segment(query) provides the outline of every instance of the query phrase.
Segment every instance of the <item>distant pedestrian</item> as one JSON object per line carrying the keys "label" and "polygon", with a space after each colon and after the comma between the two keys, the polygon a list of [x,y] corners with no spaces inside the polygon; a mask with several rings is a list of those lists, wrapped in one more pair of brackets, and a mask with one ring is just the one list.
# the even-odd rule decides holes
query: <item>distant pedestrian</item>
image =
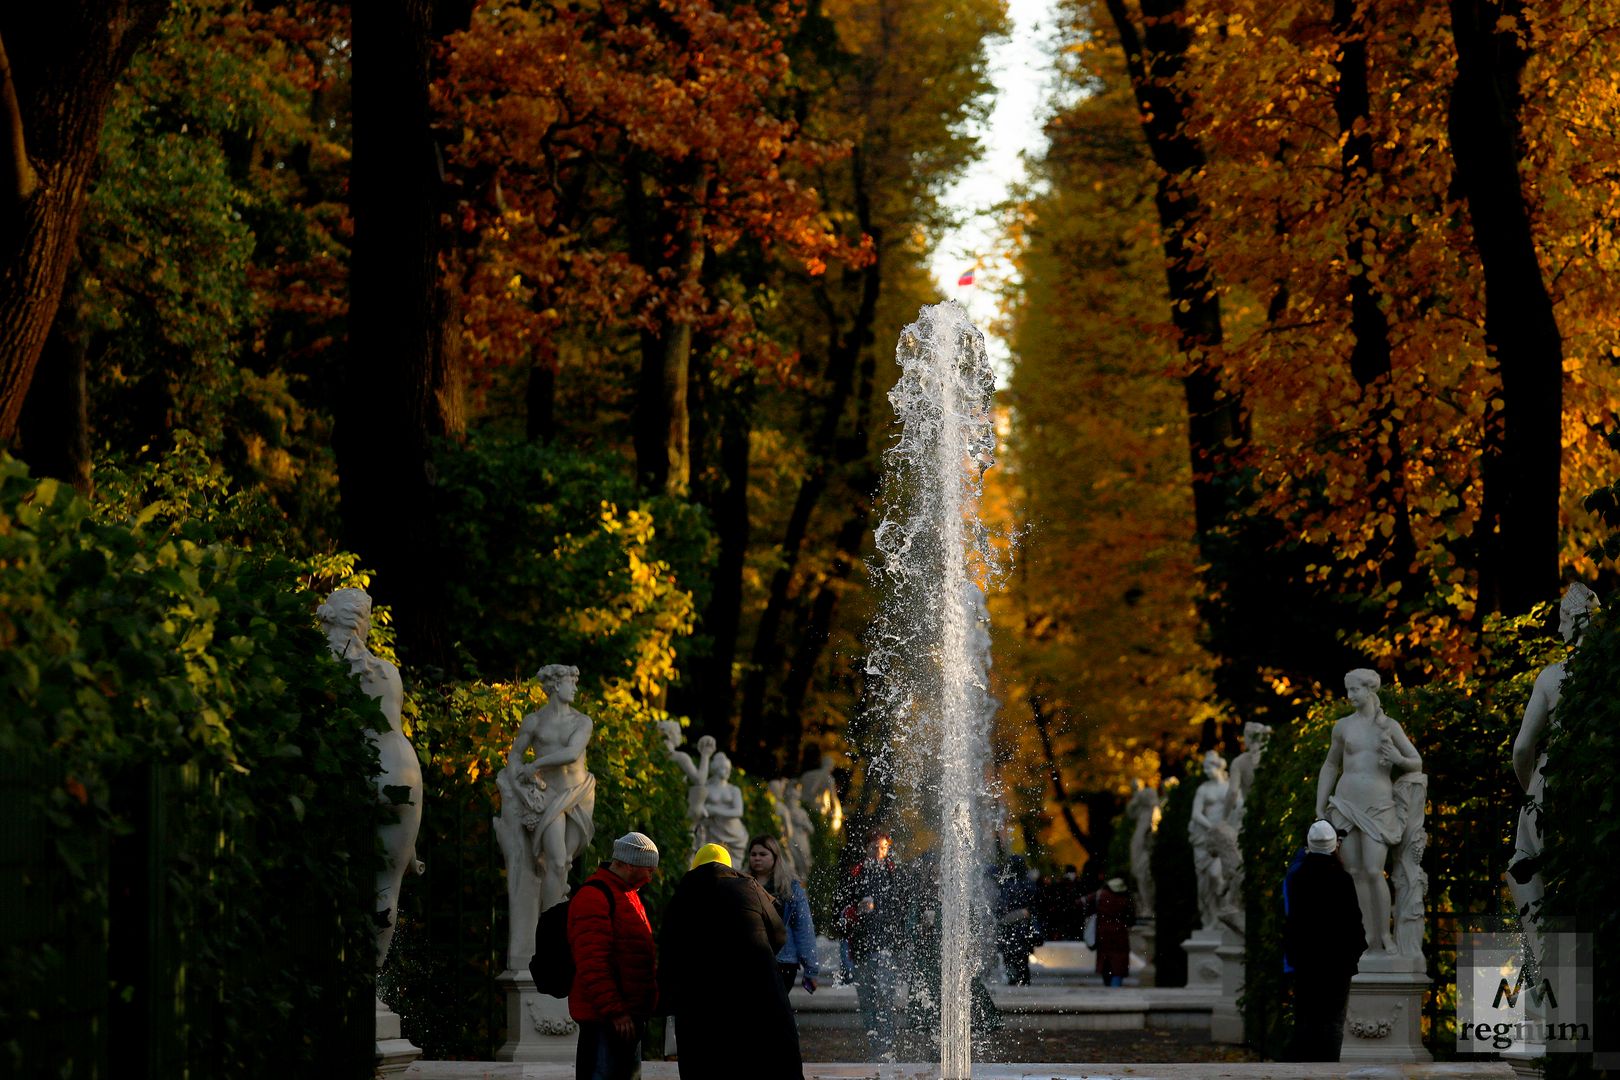
{"label": "distant pedestrian", "polygon": [[660,856],[651,838],[633,831],[614,841],[611,862],[595,871],[578,889],[569,903],[567,931],[575,972],[569,996],[569,1011],[579,1028],[576,1056],[576,1080],[638,1080],[641,1076],[641,1048],[644,1026],[657,1007],[655,948],[652,931],[637,890],[653,878]]}
{"label": "distant pedestrian", "polygon": [[731,868],[729,852],[716,843],[700,849],[667,906],[661,931],[660,986],[667,1011],[675,1017],[678,1073],[685,1080],[709,1080],[737,1076],[774,1080],[802,1080],[802,1062],[796,1023],[777,970],[776,958],[787,942],[787,934],[768,894],[752,877]]}
{"label": "distant pedestrian", "polygon": [[1129,928],[1135,924],[1134,902],[1123,878],[1115,877],[1109,879],[1100,889],[1085,900],[1083,910],[1085,917],[1095,914],[1097,918],[1093,949],[1096,957],[1095,970],[1106,986],[1122,987],[1124,978],[1129,972],[1130,946]]}
{"label": "distant pedestrian", "polygon": [[1083,938],[1084,916],[1082,910],[1088,894],[1082,891],[1076,866],[1069,864],[1064,867],[1062,874],[1042,883],[1037,912],[1043,936],[1046,940],[1077,941]]}
{"label": "distant pedestrian", "polygon": [[815,928],[806,891],[784,857],[780,843],[774,836],[760,835],[750,839],[748,848],[749,872],[771,897],[773,904],[787,931],[787,941],[777,956],[778,969],[785,990],[789,992],[802,979],[808,992],[814,993],[819,975]]}
{"label": "distant pedestrian", "polygon": [[1319,819],[1308,829],[1307,849],[1298,854],[1286,875],[1283,888],[1285,972],[1291,973],[1294,985],[1295,1020],[1294,1035],[1285,1059],[1292,1061],[1337,1062],[1340,1056],[1350,981],[1367,946],[1354,882],[1336,854],[1340,837],[1331,822]]}
{"label": "distant pedestrian", "polygon": [[[929,1042],[929,1053],[937,1054],[941,1014],[944,1007],[940,863],[938,852],[929,852],[913,863],[906,932],[913,960],[906,1017],[908,1029]],[[1003,1023],[998,1010],[978,974],[984,959],[981,948],[969,948],[967,959],[971,965],[969,982],[970,1022],[976,1035],[999,1031]],[[973,905],[969,902],[969,942],[981,941],[983,926],[988,916],[982,905]]]}
{"label": "distant pedestrian", "polygon": [[893,1059],[897,1029],[896,997],[900,975],[899,955],[902,945],[906,913],[897,864],[891,853],[892,840],[886,832],[872,833],[865,858],[853,866],[839,894],[843,902],[840,923],[849,944],[856,982],[857,1001],[872,1060]]}
{"label": "distant pedestrian", "polygon": [[1024,858],[1018,855],[1009,855],[1002,869],[995,912],[997,920],[997,944],[1001,954],[1009,985],[1030,985],[1030,953],[1041,941],[1034,911],[1036,892],[1034,882],[1029,878]]}

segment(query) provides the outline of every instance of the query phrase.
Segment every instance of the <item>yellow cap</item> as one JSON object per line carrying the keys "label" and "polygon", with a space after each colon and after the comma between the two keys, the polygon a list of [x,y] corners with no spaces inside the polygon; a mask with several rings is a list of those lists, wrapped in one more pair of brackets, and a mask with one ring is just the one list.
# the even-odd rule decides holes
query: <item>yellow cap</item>
{"label": "yellow cap", "polygon": [[705,845],[698,850],[691,863],[693,869],[701,865],[717,862],[729,868],[732,864],[730,854],[726,848],[718,844],[711,843]]}

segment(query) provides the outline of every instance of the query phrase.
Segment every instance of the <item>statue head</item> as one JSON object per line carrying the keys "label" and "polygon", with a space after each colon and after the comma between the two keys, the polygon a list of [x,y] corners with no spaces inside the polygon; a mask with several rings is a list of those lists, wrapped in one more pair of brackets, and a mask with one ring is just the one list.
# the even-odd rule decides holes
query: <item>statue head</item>
{"label": "statue head", "polygon": [[1211,750],[1206,752],[1203,758],[1204,774],[1206,780],[1224,780],[1226,775],[1227,761],[1218,751]]}
{"label": "statue head", "polygon": [[1267,739],[1271,731],[1270,726],[1255,721],[1245,722],[1243,733],[1244,750],[1258,754],[1262,753]]}
{"label": "statue head", "polygon": [[369,635],[372,605],[371,597],[364,589],[349,587],[335,590],[317,610],[317,618],[330,637],[335,631],[346,631],[363,643]]}
{"label": "statue head", "polygon": [[728,756],[723,752],[716,752],[710,760],[710,777],[723,783],[728,781],[733,768]]}
{"label": "statue head", "polygon": [[786,790],[787,782],[786,778],[777,778],[768,781],[766,786],[768,791],[773,798],[780,801],[784,799]]}
{"label": "statue head", "polygon": [[1347,694],[1351,702],[1359,709],[1367,703],[1369,698],[1375,703],[1377,699],[1377,692],[1381,686],[1381,678],[1377,672],[1371,669],[1362,668],[1353,670],[1347,673],[1344,680]]}
{"label": "statue head", "polygon": [[569,665],[552,664],[541,667],[533,677],[539,681],[549,700],[556,700],[566,703],[571,702],[574,698],[579,676],[579,668]]}
{"label": "statue head", "polygon": [[1596,593],[1581,582],[1574,582],[1569,587],[1560,604],[1559,632],[1564,641],[1571,642],[1577,640],[1584,628],[1585,623],[1600,606]]}
{"label": "statue head", "polygon": [[673,751],[679,746],[682,739],[681,727],[678,721],[672,720],[665,720],[657,722],[657,728],[666,745],[666,750]]}

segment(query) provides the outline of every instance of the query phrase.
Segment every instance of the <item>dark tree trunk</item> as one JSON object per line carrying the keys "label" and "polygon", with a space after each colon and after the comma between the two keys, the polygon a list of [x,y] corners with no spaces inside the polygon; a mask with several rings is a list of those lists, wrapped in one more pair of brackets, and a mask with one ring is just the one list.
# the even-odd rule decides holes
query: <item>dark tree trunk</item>
{"label": "dark tree trunk", "polygon": [[[864,421],[858,422],[856,435],[841,442],[838,435],[856,391],[862,353],[874,340],[873,326],[882,283],[880,258],[876,258],[859,272],[860,300],[848,327],[837,328],[830,301],[826,304],[832,329],[832,341],[824,375],[827,390],[807,446],[812,464],[798,491],[783,538],[780,563],[774,573],[752,649],[739,720],[736,750],[744,762],[756,768],[768,766],[784,750],[796,749],[785,744],[780,724],[772,724],[771,687],[781,687],[783,662],[788,654],[781,635],[795,605],[791,589],[808,536],[812,518],[835,474],[866,457],[870,450]],[[874,249],[881,251],[881,237],[865,212],[860,215],[862,230],[873,237]],[[857,183],[857,207],[867,204]],[[870,394],[869,380],[864,380],[865,392]]]}
{"label": "dark tree trunk", "polygon": [[526,434],[529,441],[550,444],[556,436],[555,404],[558,373],[554,361],[540,356],[531,361],[525,396],[526,416]]}
{"label": "dark tree trunk", "polygon": [[55,318],[73,255],[86,189],[96,162],[101,128],[118,79],[137,49],[151,37],[168,5],[167,0],[64,0],[52,3],[0,3],[0,447],[10,443]]}
{"label": "dark tree trunk", "polygon": [[[1366,465],[1371,511],[1392,516],[1391,532],[1386,540],[1375,533],[1373,555],[1379,562],[1379,580],[1384,585],[1415,586],[1414,563],[1417,555],[1406,498],[1407,467],[1402,439],[1403,424],[1395,414],[1392,380],[1392,350],[1389,324],[1369,263],[1378,246],[1376,229],[1368,213],[1358,213],[1351,223],[1346,240],[1353,344],[1349,364],[1367,407],[1362,429],[1352,437],[1369,446]],[[1365,11],[1361,0],[1334,0],[1333,29],[1339,45],[1335,107],[1340,132],[1342,188],[1347,200],[1361,200],[1374,167]]]}
{"label": "dark tree trunk", "polygon": [[402,651],[411,662],[448,668],[452,651],[444,619],[443,557],[438,548],[431,452],[434,439],[461,433],[463,418],[449,299],[438,274],[444,182],[428,94],[436,35],[454,28],[467,6],[419,0],[357,0],[353,7],[353,150],[350,191],[355,233],[351,271],[349,355],[333,440],[339,466],[345,543],[377,571],[376,598],[395,607]]}
{"label": "dark tree trunk", "polygon": [[1042,700],[1037,686],[1032,691],[1028,699],[1032,720],[1041,744],[1043,757],[1053,786],[1054,798],[1063,819],[1073,838],[1089,856],[1097,854],[1092,837],[1079,823],[1074,814],[1071,800],[1062,773],[1062,768],[1057,756],[1050,729],[1050,719],[1044,709]]}
{"label": "dark tree trunk", "polygon": [[21,455],[34,475],[51,477],[68,482],[86,496],[92,494],[87,389],[88,336],[83,325],[79,272],[74,272],[49,334],[24,405],[17,434]]}
{"label": "dark tree trunk", "polygon": [[1503,407],[1487,420],[1486,455],[1482,464],[1486,513],[1476,527],[1482,543],[1479,611],[1518,614],[1556,593],[1559,580],[1559,512],[1562,404],[1562,337],[1535,248],[1530,211],[1521,183],[1520,78],[1530,53],[1516,31],[1522,29],[1523,5],[1515,0],[1451,0],[1450,11],[1458,68],[1450,99],[1448,123],[1457,186],[1466,200],[1485,282],[1485,342],[1500,371]]}

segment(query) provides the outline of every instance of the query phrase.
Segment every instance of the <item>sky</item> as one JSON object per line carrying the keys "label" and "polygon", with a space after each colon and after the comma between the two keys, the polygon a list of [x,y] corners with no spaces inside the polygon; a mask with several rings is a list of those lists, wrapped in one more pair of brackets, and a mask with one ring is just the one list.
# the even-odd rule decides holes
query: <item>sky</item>
{"label": "sky", "polygon": [[[945,195],[946,205],[955,211],[960,224],[936,241],[931,268],[942,297],[962,302],[976,325],[986,332],[990,354],[1002,380],[1011,361],[1006,345],[989,331],[996,312],[997,292],[1011,281],[1015,270],[1001,252],[1003,246],[994,207],[1008,196],[1010,188],[1025,177],[1024,155],[1038,157],[1047,147],[1042,127],[1050,101],[1051,65],[1049,42],[1056,28],[1053,0],[1008,0],[1010,34],[990,48],[990,75],[995,88],[995,103],[986,127],[978,132],[984,144],[984,154]],[[974,267],[975,284],[958,287],[960,275]]]}

